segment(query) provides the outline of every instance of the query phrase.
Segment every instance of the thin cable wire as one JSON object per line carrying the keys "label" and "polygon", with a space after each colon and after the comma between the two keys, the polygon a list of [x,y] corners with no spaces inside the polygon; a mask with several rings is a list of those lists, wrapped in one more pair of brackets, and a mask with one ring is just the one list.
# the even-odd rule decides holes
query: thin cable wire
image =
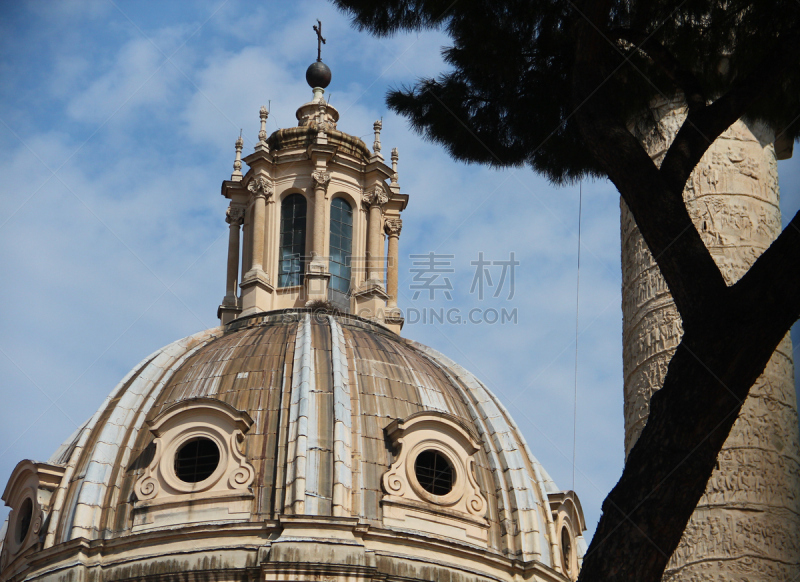
{"label": "thin cable wire", "polygon": [[582,180],[579,184],[579,202],[578,225],[578,241],[577,264],[576,299],[575,350],[574,377],[573,414],[573,437],[572,490],[575,490],[576,441],[577,423],[578,367],[578,348],[579,326],[579,302],[580,280],[581,233],[582,201]]}

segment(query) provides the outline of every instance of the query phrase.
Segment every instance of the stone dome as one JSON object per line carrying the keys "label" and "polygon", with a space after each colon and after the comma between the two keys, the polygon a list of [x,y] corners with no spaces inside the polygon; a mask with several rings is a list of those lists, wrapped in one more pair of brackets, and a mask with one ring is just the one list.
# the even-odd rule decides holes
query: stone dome
{"label": "stone dome", "polygon": [[[144,359],[118,384],[93,417],[68,439],[47,463],[21,462],[2,496],[13,508],[0,564],[0,579],[68,580],[84,580],[93,566],[102,567],[102,580],[154,577],[190,570],[221,570],[222,579],[241,580],[259,570],[264,579],[304,579],[296,568],[326,573],[337,563],[337,576],[380,578],[400,576],[408,580],[504,580],[518,575],[539,580],[575,579],[584,549],[582,509],[573,492],[559,490],[532,454],[516,426],[496,397],[468,371],[432,349],[401,337],[378,324],[354,316],[295,309],[243,317],[170,344]],[[19,531],[24,496],[33,495],[30,531]],[[198,475],[185,477],[181,463],[190,448]],[[217,451],[209,461],[200,450],[202,441]],[[421,466],[436,456],[439,468]],[[423,471],[433,471],[433,486]]]}

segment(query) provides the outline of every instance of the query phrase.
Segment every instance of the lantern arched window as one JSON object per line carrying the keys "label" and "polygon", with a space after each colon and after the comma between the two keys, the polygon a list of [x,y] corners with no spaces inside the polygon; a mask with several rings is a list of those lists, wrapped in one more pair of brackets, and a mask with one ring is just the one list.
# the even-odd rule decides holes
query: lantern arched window
{"label": "lantern arched window", "polygon": [[297,193],[290,195],[283,199],[281,206],[280,239],[280,248],[278,281],[279,287],[288,287],[302,285],[304,276],[307,205],[306,198],[301,194]]}
{"label": "lantern arched window", "polygon": [[330,284],[330,290],[344,295],[349,292],[351,280],[351,263],[353,232],[353,211],[351,206],[344,198],[338,197],[332,200],[330,215],[330,258],[329,267],[331,275]]}

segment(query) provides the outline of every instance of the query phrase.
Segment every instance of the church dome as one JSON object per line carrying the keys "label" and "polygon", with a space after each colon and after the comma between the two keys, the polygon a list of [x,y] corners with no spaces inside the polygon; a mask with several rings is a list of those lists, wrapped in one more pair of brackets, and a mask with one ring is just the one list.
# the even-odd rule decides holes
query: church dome
{"label": "church dome", "polygon": [[[146,358],[125,376],[95,413],[46,463],[24,460],[17,465],[1,497],[12,510],[0,546],[0,582],[166,582],[207,579],[219,582],[498,582],[512,579],[559,582],[576,580],[585,548],[583,515],[575,493],[559,490],[533,455],[507,411],[485,386],[462,367],[432,349],[399,336],[405,319],[398,305],[401,217],[410,199],[400,188],[398,148],[391,148],[388,165],[381,151],[382,119],[374,121],[371,149],[359,137],[337,130],[340,114],[324,97],[325,77],[313,76],[313,99],[297,109],[298,126],[267,133],[268,107],[260,107],[258,142],[244,158],[242,135],[236,141],[232,175],[222,182],[221,194],[227,201],[228,246],[224,296],[217,312],[221,325],[172,343]],[[318,61],[324,39],[317,23]]]}
{"label": "church dome", "polygon": [[[584,548],[582,512],[575,493],[559,490],[535,458],[511,418],[495,396],[469,372],[436,351],[391,332],[386,327],[352,315],[295,308],[243,317],[170,344],[143,360],[119,383],[94,416],[45,463],[20,462],[2,497],[17,510],[28,494],[33,499],[28,531],[9,531],[0,566],[2,580],[19,571],[26,560],[41,569],[59,563],[62,573],[103,563],[103,580],[219,568],[238,578],[255,568],[282,576],[299,568],[338,568],[349,575],[430,580],[499,580],[524,572],[542,580],[575,579]],[[20,527],[12,512],[10,530]]]}

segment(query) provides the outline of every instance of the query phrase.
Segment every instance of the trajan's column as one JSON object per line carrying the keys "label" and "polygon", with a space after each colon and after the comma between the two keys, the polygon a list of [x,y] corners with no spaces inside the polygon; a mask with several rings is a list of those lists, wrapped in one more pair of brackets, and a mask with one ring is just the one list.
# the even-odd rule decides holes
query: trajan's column
{"label": "trajan's column", "polygon": [[[717,466],[678,547],[668,565],[664,580],[685,582],[716,581],[800,581],[800,450],[791,339],[786,336],[772,357],[763,375],[757,380],[719,456]],[[706,153],[685,187],[684,198],[695,225],[729,285],[738,280],[781,231],[777,167],[773,132],[765,127],[739,121],[726,131]],[[667,367],[682,334],[681,321],[665,283],[625,203],[621,203],[623,342],[625,445],[627,454],[645,426],[651,394],[662,386]],[[686,115],[686,109],[676,102],[663,102],[652,109],[656,125],[640,123],[634,129],[653,158],[659,165]]]}

